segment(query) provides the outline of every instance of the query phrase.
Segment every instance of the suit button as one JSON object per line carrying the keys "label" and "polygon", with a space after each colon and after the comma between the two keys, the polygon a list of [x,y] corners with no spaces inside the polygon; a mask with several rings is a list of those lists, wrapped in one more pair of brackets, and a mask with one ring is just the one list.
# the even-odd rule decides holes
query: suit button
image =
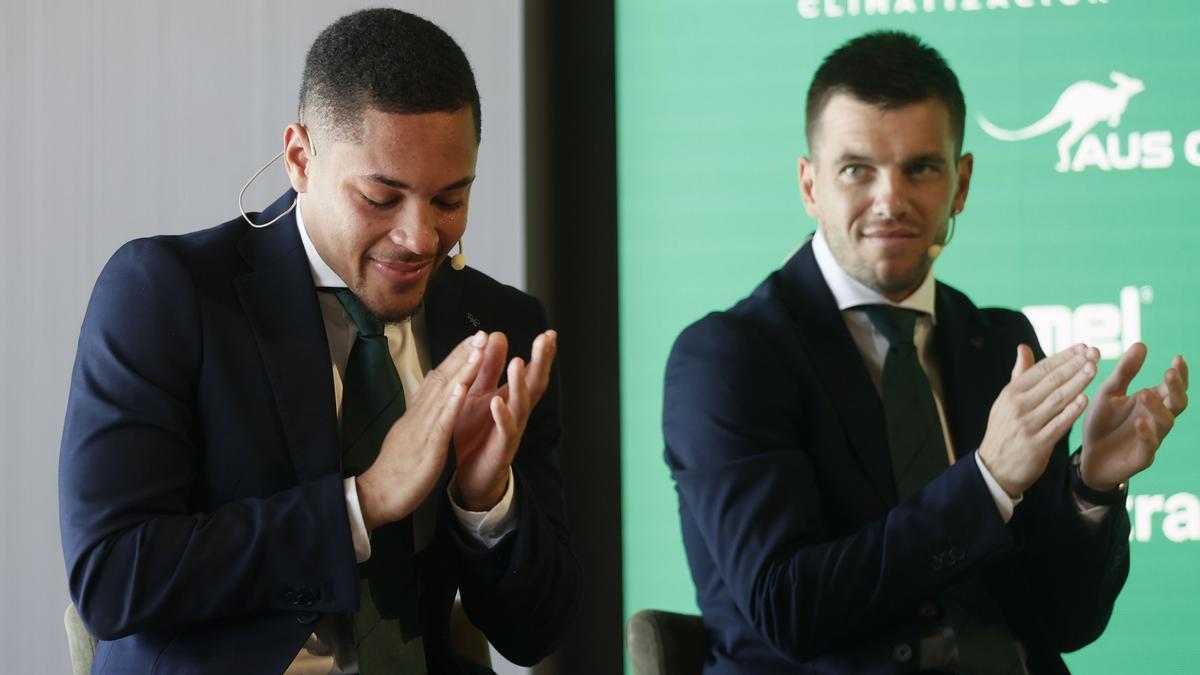
{"label": "suit button", "polygon": [[905,663],[912,659],[913,653],[911,646],[906,643],[899,643],[894,648],[892,654],[894,661],[898,663]]}
{"label": "suit button", "polygon": [[309,625],[315,623],[318,619],[320,615],[315,612],[301,612],[296,615],[297,624]]}

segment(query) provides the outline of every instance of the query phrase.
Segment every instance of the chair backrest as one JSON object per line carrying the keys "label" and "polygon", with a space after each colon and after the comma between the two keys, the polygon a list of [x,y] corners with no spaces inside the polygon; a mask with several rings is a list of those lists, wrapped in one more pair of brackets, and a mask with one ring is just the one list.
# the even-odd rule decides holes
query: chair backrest
{"label": "chair backrest", "polygon": [[629,619],[627,630],[627,648],[635,675],[700,675],[709,651],[708,636],[700,616],[655,610],[640,610]]}
{"label": "chair backrest", "polygon": [[68,604],[64,618],[73,675],[86,675],[90,673],[96,650],[97,640],[90,634],[73,604]]}
{"label": "chair backrest", "polygon": [[450,633],[452,646],[458,655],[482,666],[491,667],[491,658],[488,640],[484,634],[470,622],[460,600],[456,599],[451,612]]}
{"label": "chair backrest", "polygon": [[[459,655],[481,665],[491,667],[489,644],[483,633],[470,623],[460,601],[456,600],[452,610],[450,631],[452,644]],[[97,640],[89,633],[73,603],[67,605],[64,618],[73,675],[89,675],[96,651]]]}

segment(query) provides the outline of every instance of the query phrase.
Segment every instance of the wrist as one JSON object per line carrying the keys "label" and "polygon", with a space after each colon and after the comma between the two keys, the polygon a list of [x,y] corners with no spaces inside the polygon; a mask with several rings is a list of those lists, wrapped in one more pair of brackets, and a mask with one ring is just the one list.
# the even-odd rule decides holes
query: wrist
{"label": "wrist", "polygon": [[1095,505],[1110,505],[1123,504],[1128,493],[1128,481],[1119,481],[1115,483],[1097,479],[1093,476],[1088,476],[1083,469],[1083,452],[1077,452],[1071,456],[1069,474],[1071,487],[1077,497],[1085,502]]}
{"label": "wrist", "polygon": [[451,488],[453,497],[460,507],[469,512],[481,513],[489,511],[497,505],[503,498],[507,491],[508,483],[508,478],[506,474],[499,483],[477,493],[473,491],[464,490],[456,479]]}
{"label": "wrist", "polygon": [[1025,490],[1013,485],[997,472],[996,468],[988,458],[987,453],[982,446],[976,453],[978,462],[992,479],[1011,500],[1018,500],[1023,494]]}
{"label": "wrist", "polygon": [[1079,478],[1088,489],[1100,492],[1109,492],[1120,488],[1126,481],[1102,477],[1097,474],[1096,462],[1088,461],[1089,457],[1082,447],[1070,456],[1073,463],[1077,468]]}
{"label": "wrist", "polygon": [[368,533],[385,523],[379,515],[380,509],[375,498],[377,493],[373,488],[372,477],[369,470],[355,478],[355,487],[359,502],[359,506],[364,525]]}

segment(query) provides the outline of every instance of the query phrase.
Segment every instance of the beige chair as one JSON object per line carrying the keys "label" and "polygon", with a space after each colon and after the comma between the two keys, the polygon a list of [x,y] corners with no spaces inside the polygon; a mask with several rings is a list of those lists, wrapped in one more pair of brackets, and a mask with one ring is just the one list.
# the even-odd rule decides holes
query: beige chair
{"label": "beige chair", "polygon": [[[460,601],[456,600],[452,610],[450,631],[452,645],[459,655],[481,665],[491,667],[491,660],[489,646],[485,636],[471,624],[464,611]],[[86,675],[90,673],[95,654],[97,641],[88,631],[74,605],[68,604],[64,618],[73,675]]]}
{"label": "beige chair", "polygon": [[89,633],[75,607],[72,603],[67,606],[64,618],[73,675],[88,675],[91,671],[92,663],[95,655],[97,640]]}
{"label": "beige chair", "polygon": [[635,675],[700,675],[708,653],[708,637],[700,616],[653,610],[641,610],[630,618],[627,628],[627,648]]}

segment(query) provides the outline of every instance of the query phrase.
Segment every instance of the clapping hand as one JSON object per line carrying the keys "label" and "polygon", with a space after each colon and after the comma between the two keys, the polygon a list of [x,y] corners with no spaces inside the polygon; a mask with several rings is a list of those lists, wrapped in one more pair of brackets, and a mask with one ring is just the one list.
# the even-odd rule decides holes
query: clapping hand
{"label": "clapping hand", "polygon": [[1187,407],[1188,367],[1182,356],[1175,356],[1161,383],[1129,394],[1127,389],[1147,358],[1147,347],[1141,343],[1135,343],[1122,357],[1111,375],[1100,387],[1084,420],[1081,476],[1086,485],[1098,491],[1109,491],[1151,465],[1163,440],[1173,427],[1175,420]]}
{"label": "clapping hand", "polygon": [[453,436],[457,458],[456,488],[460,506],[470,511],[487,511],[500,501],[506,491],[509,471],[530,415],[548,387],[551,366],[556,352],[557,336],[553,330],[540,333],[533,342],[531,360],[527,366],[521,358],[514,358],[507,363],[507,384],[498,387],[500,375],[504,371],[508,345],[507,337],[501,332],[490,333],[484,350],[481,368],[470,389],[455,425]]}

